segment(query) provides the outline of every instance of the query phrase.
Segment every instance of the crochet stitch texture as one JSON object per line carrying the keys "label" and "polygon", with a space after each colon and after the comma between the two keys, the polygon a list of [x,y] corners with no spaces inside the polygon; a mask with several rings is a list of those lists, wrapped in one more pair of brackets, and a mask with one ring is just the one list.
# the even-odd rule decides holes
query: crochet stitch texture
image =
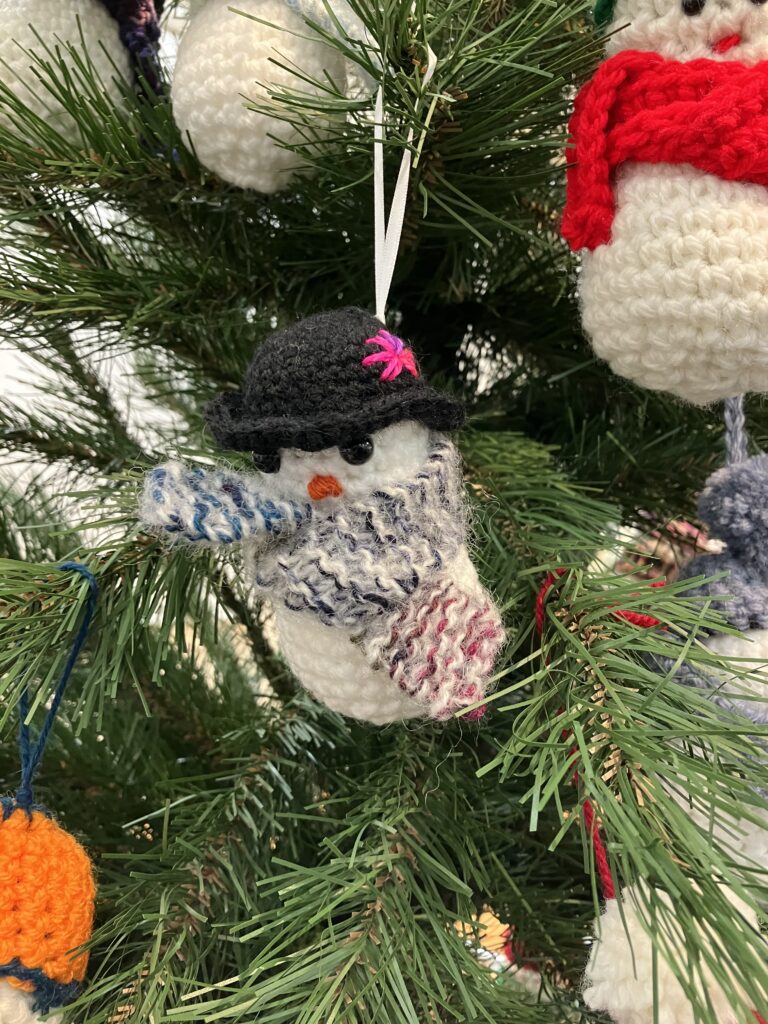
{"label": "crochet stitch texture", "polygon": [[[728,11],[687,19],[679,6],[661,9],[650,0],[627,0],[618,5],[608,48],[621,51],[606,60],[579,95],[571,125],[573,139],[563,231],[572,247],[583,249],[579,286],[584,330],[594,349],[616,373],[652,390],[667,391],[696,404],[705,404],[751,391],[768,391],[768,129],[768,12],[749,3],[731,15],[745,20],[747,35],[737,50],[745,62],[697,57],[706,47],[707,23],[716,31],[728,27]],[[622,50],[624,40],[638,48]]]}
{"label": "crochet stitch texture", "polygon": [[615,209],[614,176],[617,168],[629,161],[656,164],[686,164],[723,179],[768,185],[768,61],[747,67],[738,63],[699,59],[686,62],[667,60],[657,53],[628,50],[607,58],[577,96],[569,128],[572,141],[567,176],[567,196],[561,230],[572,249],[593,248],[610,242]]}
{"label": "crochet stitch texture", "polygon": [[350,307],[315,314],[273,333],[257,348],[240,390],[221,394],[206,409],[206,419],[215,438],[222,447],[238,450],[269,452],[281,448],[296,448],[313,452],[351,440],[397,422],[412,419],[440,432],[458,429],[464,422],[464,409],[457,401],[429,386],[418,370],[413,354],[408,351],[412,369],[386,376],[387,363],[369,361],[375,347],[367,342],[387,335],[378,319],[363,309]]}
{"label": "crochet stitch texture", "polygon": [[[122,105],[120,81],[131,81],[130,55],[121,43],[117,25],[100,0],[0,0],[2,31],[0,35],[0,60],[3,83],[35,114],[53,127],[70,142],[75,143],[80,140],[80,132],[76,122],[60,103],[40,82],[35,72],[36,66],[26,50],[37,55],[47,63],[52,59],[45,47],[58,53],[61,64],[78,80],[76,66],[68,48],[86,56],[95,76],[112,102],[118,107]],[[7,110],[0,113],[0,123],[18,134],[24,134],[26,127]]]}
{"label": "crochet stitch texture", "polygon": [[34,809],[29,813],[8,801],[3,801],[3,815],[0,821],[0,875],[4,882],[0,895],[0,976],[11,984],[34,994],[36,1011],[43,1013],[71,999],[86,970],[88,953],[79,949],[91,936],[95,887],[90,860],[81,845],[42,810]]}
{"label": "crochet stitch texture", "polygon": [[[302,143],[308,134],[321,139],[327,132],[328,118],[315,115],[304,136],[286,120],[249,108],[250,104],[270,106],[270,93],[301,92],[306,98],[321,91],[309,83],[332,80],[343,89],[347,78],[344,56],[310,31],[303,19],[283,0],[240,0],[234,5],[228,0],[208,0],[193,12],[179,47],[171,91],[174,118],[183,136],[188,136],[201,163],[228,183],[270,194],[286,187],[296,175],[302,159],[285,145]],[[336,7],[347,9],[346,3],[335,3]],[[300,69],[300,78],[293,70]]]}

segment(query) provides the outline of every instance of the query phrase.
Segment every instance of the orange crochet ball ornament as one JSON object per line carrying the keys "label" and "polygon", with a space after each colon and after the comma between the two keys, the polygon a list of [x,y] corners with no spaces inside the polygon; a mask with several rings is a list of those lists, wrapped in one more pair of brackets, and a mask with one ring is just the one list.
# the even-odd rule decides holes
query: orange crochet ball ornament
{"label": "orange crochet ball ornament", "polygon": [[91,861],[82,846],[42,809],[24,809],[11,800],[3,800],[0,805],[0,979],[34,995],[35,1011],[44,1013],[71,1000],[84,977],[89,954],[80,948],[91,936],[94,910],[95,886]]}

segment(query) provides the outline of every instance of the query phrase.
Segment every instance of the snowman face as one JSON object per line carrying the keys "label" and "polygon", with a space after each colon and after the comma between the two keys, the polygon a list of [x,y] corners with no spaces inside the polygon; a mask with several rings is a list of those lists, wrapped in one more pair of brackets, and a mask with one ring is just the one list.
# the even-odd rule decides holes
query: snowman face
{"label": "snowman face", "polygon": [[254,455],[254,464],[259,471],[261,492],[267,497],[292,500],[303,505],[308,500],[331,511],[338,502],[363,500],[379,488],[412,479],[424,464],[428,454],[432,436],[428,428],[414,421],[403,421],[367,435],[361,433],[359,437],[351,437],[345,446],[329,448],[316,452],[307,452],[296,449],[281,449],[275,455],[265,456]]}
{"label": "snowman face", "polygon": [[629,49],[657,52],[667,58],[684,61],[700,58],[740,61],[745,64],[753,64],[768,57],[768,3],[764,0],[617,0],[613,19],[607,30],[614,33],[605,45],[608,54]]}

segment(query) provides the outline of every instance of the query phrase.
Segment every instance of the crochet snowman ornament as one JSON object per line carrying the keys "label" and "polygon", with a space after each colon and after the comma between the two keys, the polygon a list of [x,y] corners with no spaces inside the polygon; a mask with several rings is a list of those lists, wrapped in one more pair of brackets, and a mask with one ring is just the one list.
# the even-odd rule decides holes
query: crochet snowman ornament
{"label": "crochet snowman ornament", "polygon": [[270,94],[285,92],[301,93],[304,105],[333,84],[345,92],[348,71],[345,57],[306,24],[305,16],[328,32],[362,38],[365,31],[344,0],[241,0],[233,5],[230,0],[196,0],[179,47],[172,83],[173,115],[177,125],[204,166],[231,184],[269,194],[287,187],[300,168],[301,158],[287,146],[325,137],[328,133],[328,119],[314,116],[303,130],[281,118],[277,106],[274,116],[250,108],[253,104],[270,106]]}
{"label": "crochet snowman ornament", "polygon": [[[724,551],[697,557],[683,568],[680,578],[710,577],[687,592],[702,598],[742,635],[711,633],[702,638],[705,645],[718,654],[745,659],[743,674],[708,672],[697,666],[671,658],[654,657],[651,662],[654,669],[673,676],[675,682],[705,691],[712,702],[730,714],[736,713],[759,727],[768,722],[768,682],[759,679],[759,673],[768,673],[768,456],[763,454],[721,468],[709,478],[699,500],[699,513],[713,537],[725,543]],[[695,1024],[691,1004],[668,961],[659,953],[654,960],[653,944],[635,908],[636,893],[630,888],[617,899],[607,900],[586,973],[585,1001],[591,1009],[608,1012],[618,1024]],[[669,779],[670,792],[704,831],[713,830],[719,845],[748,870],[761,872],[768,858],[768,821],[757,821],[701,806],[692,806],[683,795],[684,787]],[[747,1024],[748,1019],[764,1021],[765,1006],[750,1018],[738,1013],[720,982],[706,969],[702,978],[719,1024]],[[685,967],[685,939],[682,929],[673,923],[668,932],[669,945]],[[736,910],[755,930],[759,930],[755,914],[731,891],[724,892]],[[702,923],[703,940],[716,953],[723,940]],[[658,992],[658,1017],[654,1017],[654,970]],[[671,909],[672,901],[664,894],[660,896]]]}
{"label": "crochet snowman ornament", "polygon": [[426,384],[411,349],[365,310],[350,308],[314,315],[271,335],[256,351],[241,390],[220,395],[206,410],[210,430],[224,448],[252,453],[256,473],[243,474],[170,462],[155,469],[147,479],[141,509],[144,526],[175,541],[242,547],[245,570],[258,597],[269,599],[275,611],[280,649],[297,677],[315,697],[339,713],[378,724],[421,716],[440,720],[483,699],[504,634],[498,611],[479,581],[467,550],[467,515],[458,453],[445,432],[457,429],[464,419],[460,404]]}
{"label": "crochet snowman ornament", "polygon": [[768,7],[763,0],[598,0],[595,18],[610,35],[606,46],[607,58],[579,93],[571,123],[567,196],[562,231],[573,250],[584,250],[579,286],[584,327],[596,352],[618,373],[650,389],[669,391],[691,403],[704,404],[744,392],[768,390]]}

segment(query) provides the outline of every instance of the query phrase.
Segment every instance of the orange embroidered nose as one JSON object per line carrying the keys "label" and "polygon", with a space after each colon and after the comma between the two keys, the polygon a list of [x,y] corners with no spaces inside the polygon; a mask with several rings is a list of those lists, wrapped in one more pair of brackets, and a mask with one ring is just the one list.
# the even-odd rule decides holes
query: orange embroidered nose
{"label": "orange embroidered nose", "polygon": [[343,493],[343,489],[337,478],[331,475],[315,475],[308,484],[307,488],[310,498],[316,501],[329,497],[338,497]]}

